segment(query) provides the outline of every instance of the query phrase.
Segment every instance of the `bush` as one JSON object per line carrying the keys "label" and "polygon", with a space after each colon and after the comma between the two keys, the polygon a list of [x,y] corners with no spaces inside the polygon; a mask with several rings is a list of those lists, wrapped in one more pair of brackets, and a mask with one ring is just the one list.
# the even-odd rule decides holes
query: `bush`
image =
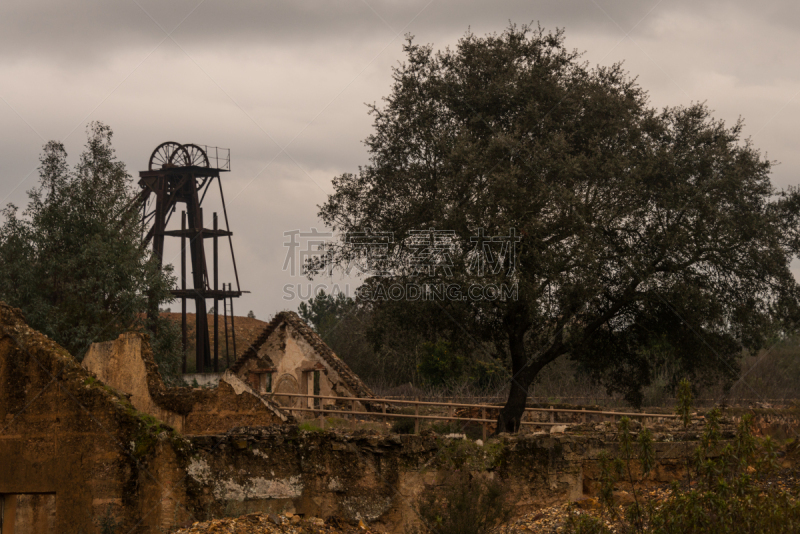
{"label": "bush", "polygon": [[[759,533],[778,534],[800,532],[800,504],[793,495],[765,482],[777,468],[775,444],[770,438],[760,440],[754,436],[751,416],[743,416],[735,440],[720,449],[720,410],[714,409],[707,416],[706,425],[689,467],[686,484],[674,483],[671,495],[657,507],[651,502],[645,502],[636,490],[636,484],[644,480],[655,464],[649,432],[642,430],[634,442],[627,417],[619,423],[619,456],[612,458],[606,455],[600,457],[601,475],[600,500],[607,515],[618,524],[616,531],[627,532],[669,534],[698,534],[712,532],[739,534]],[[570,515],[565,533],[607,533],[612,531],[595,519],[580,515]],[[616,483],[623,479],[631,485],[635,501],[622,517],[614,505],[613,490]],[[679,404],[676,410],[684,424],[688,428],[693,400],[689,383],[683,380],[679,387]],[[638,460],[643,477],[637,480],[633,476],[634,447],[638,449]]]}
{"label": "bush", "polygon": [[495,361],[486,361],[480,360],[475,362],[471,371],[471,382],[477,389],[485,391],[491,390],[496,388],[501,384],[508,379],[508,371]]}
{"label": "bush", "polygon": [[433,386],[443,386],[456,380],[462,376],[465,362],[463,357],[451,349],[450,344],[445,341],[440,340],[435,343],[426,343],[422,345],[422,353],[417,368],[418,373],[421,379],[427,384]]}
{"label": "bush", "polygon": [[413,434],[415,429],[415,422],[413,418],[401,418],[394,421],[391,426],[391,432],[398,434]]}
{"label": "bush", "polygon": [[430,424],[430,429],[437,434],[443,435],[464,433],[462,425],[456,421],[437,421]]}
{"label": "bush", "polygon": [[430,488],[423,492],[416,504],[416,510],[426,532],[438,534],[484,534],[492,532],[509,519],[513,509],[507,502],[507,490],[500,482],[472,476],[468,473],[461,473],[457,471],[451,483],[442,488]]}

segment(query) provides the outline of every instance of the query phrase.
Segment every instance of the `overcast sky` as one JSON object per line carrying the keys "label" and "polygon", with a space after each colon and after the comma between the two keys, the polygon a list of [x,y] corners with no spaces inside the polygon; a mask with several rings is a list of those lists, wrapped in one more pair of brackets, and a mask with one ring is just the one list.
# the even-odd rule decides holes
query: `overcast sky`
{"label": "overcast sky", "polygon": [[[455,45],[468,29],[477,34],[500,33],[510,23],[539,23],[546,29],[565,28],[567,47],[582,50],[591,65],[621,62],[650,95],[652,105],[659,108],[705,101],[717,117],[731,123],[743,117],[746,135],[777,165],[772,180],[778,188],[800,183],[797,142],[800,125],[800,3],[793,1],[526,1],[363,0],[329,1],[114,0],[110,1],[4,0],[0,5],[0,204],[26,205],[26,191],[37,183],[38,156],[47,140],[63,140],[74,164],[85,141],[85,124],[95,119],[113,127],[116,152],[136,181],[154,148],[164,140],[230,147],[232,172],[222,175],[242,289],[252,291],[235,303],[237,315],[252,309],[263,320],[283,309],[297,309],[298,299],[285,300],[285,284],[303,284],[303,297],[309,292],[306,279],[283,271],[287,253],[285,231],[323,229],[316,215],[338,173],[355,171],[369,158],[361,141],[372,131],[365,103],[379,102],[389,91],[392,69],[401,59],[405,33],[437,48]],[[177,247],[167,247],[166,261],[176,261]],[[313,284],[349,283],[338,278]],[[224,269],[224,281],[232,281],[230,268]]]}

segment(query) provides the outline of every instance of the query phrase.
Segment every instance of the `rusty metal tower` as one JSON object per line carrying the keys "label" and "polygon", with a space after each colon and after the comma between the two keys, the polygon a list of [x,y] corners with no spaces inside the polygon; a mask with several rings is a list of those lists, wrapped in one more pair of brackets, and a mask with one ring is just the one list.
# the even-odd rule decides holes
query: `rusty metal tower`
{"label": "rusty metal tower", "polygon": [[[182,301],[183,372],[186,373],[187,319],[186,300],[193,299],[195,303],[196,372],[219,371],[219,345],[218,304],[223,301],[226,312],[229,299],[231,308],[231,318],[233,322],[233,298],[241,296],[243,292],[240,287],[225,203],[219,173],[230,171],[230,149],[172,142],[165,142],[158,146],[150,157],[148,171],[140,171],[141,203],[143,227],[143,240],[146,245],[152,241],[153,250],[161,265],[163,258],[165,237],[179,237],[181,241],[181,288],[171,292]],[[220,237],[228,237],[231,258],[237,289],[233,290],[230,284],[219,286],[218,275],[218,241]],[[202,203],[215,180],[218,187],[224,218],[225,228],[219,229],[216,211],[213,215],[213,228],[204,228]],[[214,299],[214,344],[212,361],[207,316],[206,299]],[[186,204],[181,214],[181,230],[166,230],[178,203]],[[204,243],[206,239],[213,239],[213,272],[209,274]],[[189,245],[193,287],[186,288],[186,243],[188,239]],[[225,325],[225,341],[227,346],[227,319]],[[234,334],[234,360],[236,355]]]}

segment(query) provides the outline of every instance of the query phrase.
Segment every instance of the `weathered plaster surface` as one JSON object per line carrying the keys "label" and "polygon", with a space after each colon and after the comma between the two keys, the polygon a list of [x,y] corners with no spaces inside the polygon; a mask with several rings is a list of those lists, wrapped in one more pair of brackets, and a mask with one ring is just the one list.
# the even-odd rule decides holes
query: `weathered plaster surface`
{"label": "weathered plaster surface", "polygon": [[203,434],[224,432],[238,426],[257,426],[288,422],[288,417],[277,406],[262,397],[233,373],[227,372],[222,375],[216,388],[197,390],[186,388],[167,388],[163,383],[150,353],[149,343],[144,335],[137,333],[124,333],[116,340],[92,344],[81,365],[105,384],[129,396],[131,404],[138,410],[153,416],[180,432],[190,434]]}
{"label": "weathered plaster surface", "polygon": [[105,342],[93,343],[90,347],[82,362],[82,367],[93,373],[104,383],[130,396],[130,401],[136,409],[153,416],[168,424],[180,432],[184,430],[185,416],[158,405],[152,397],[148,384],[148,375],[145,363],[142,357],[143,346],[143,335],[134,333],[123,333],[116,340]]}

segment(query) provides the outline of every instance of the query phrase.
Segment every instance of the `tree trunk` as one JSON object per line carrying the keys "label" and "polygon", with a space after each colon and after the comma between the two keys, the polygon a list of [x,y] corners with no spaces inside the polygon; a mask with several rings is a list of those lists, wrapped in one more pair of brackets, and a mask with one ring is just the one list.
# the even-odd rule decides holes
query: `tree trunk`
{"label": "tree trunk", "polygon": [[528,389],[533,379],[538,371],[531,373],[530,368],[526,366],[528,362],[524,342],[525,335],[530,326],[527,316],[527,311],[523,305],[508,314],[504,321],[505,330],[507,331],[512,365],[512,376],[509,397],[506,404],[500,411],[496,427],[496,433],[507,432],[513,433],[518,431],[526,403]]}
{"label": "tree trunk", "polygon": [[498,434],[502,432],[514,433],[519,430],[521,421],[526,405],[527,395],[530,382],[521,380],[522,375],[519,375],[512,380],[509,396],[506,404],[500,411],[497,422],[496,431]]}
{"label": "tree trunk", "polygon": [[514,433],[519,431],[526,406],[527,396],[529,388],[536,376],[546,365],[565,352],[560,337],[544,353],[533,359],[529,359],[524,343],[525,335],[531,325],[523,313],[518,312],[515,316],[511,316],[505,321],[507,330],[512,364],[512,376],[509,397],[504,407],[500,410],[495,431],[497,435],[502,432]]}
{"label": "tree trunk", "polygon": [[496,433],[505,432],[514,433],[519,431],[522,418],[526,406],[528,390],[533,381],[541,370],[561,354],[552,346],[545,354],[529,362],[524,350],[518,357],[512,351],[512,366],[513,376],[510,389],[509,397],[506,404],[500,411],[497,422]]}

